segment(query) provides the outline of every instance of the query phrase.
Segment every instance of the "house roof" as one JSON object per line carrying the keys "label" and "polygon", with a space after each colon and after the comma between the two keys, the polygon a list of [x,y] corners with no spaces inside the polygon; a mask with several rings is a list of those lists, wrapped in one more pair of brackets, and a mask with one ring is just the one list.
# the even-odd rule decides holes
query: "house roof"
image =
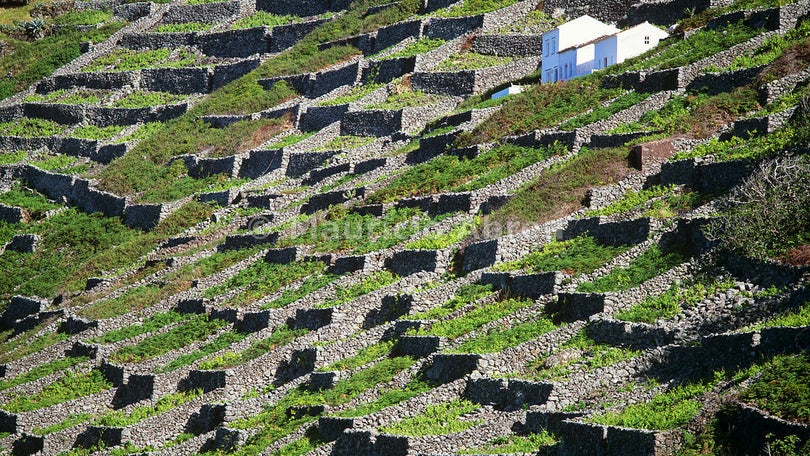
{"label": "house roof", "polygon": [[584,15],[565,23],[557,27],[559,34],[558,49],[567,49],[584,45],[598,38],[611,35],[620,32],[618,28],[604,23],[588,15]]}
{"label": "house roof", "polygon": [[659,39],[663,39],[669,36],[667,32],[645,21],[642,23],[625,30],[621,31],[619,34],[635,33],[640,32],[644,33],[645,32],[650,35],[658,37]]}

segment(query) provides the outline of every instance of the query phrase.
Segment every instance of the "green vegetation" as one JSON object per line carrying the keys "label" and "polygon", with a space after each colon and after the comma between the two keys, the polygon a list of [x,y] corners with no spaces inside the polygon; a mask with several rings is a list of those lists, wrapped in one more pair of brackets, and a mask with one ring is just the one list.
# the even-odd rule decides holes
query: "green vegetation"
{"label": "green vegetation", "polygon": [[287,344],[308,332],[306,329],[293,329],[285,325],[274,328],[270,336],[264,339],[254,342],[250,347],[239,353],[231,352],[227,352],[200,363],[199,368],[205,370],[223,369],[242,364],[257,358],[270,351],[276,348]]}
{"label": "green vegetation", "polygon": [[545,172],[533,182],[519,190],[511,200],[493,214],[485,219],[484,226],[488,224],[498,224],[502,226],[525,223],[541,223],[570,213],[582,208],[582,202],[588,189],[594,186],[606,185],[618,181],[630,172],[627,163],[627,152],[626,148],[596,149],[592,150],[583,147],[576,157],[554,166]]}
{"label": "green vegetation", "polygon": [[513,434],[508,436],[498,437],[490,441],[484,446],[478,448],[465,450],[461,451],[460,454],[493,454],[536,453],[544,448],[552,446],[557,443],[557,439],[547,431],[543,429],[543,432],[538,434],[517,435]]}
{"label": "green vegetation", "polygon": [[70,136],[76,138],[80,138],[92,140],[109,140],[120,134],[125,127],[112,125],[113,126],[99,127],[92,125],[87,126],[81,126],[74,129],[69,133]]}
{"label": "green vegetation", "polygon": [[680,190],[673,186],[664,187],[654,186],[650,188],[637,191],[628,191],[623,198],[602,209],[586,211],[585,215],[589,217],[598,216],[606,216],[618,214],[642,207],[647,207],[644,215],[660,218],[667,218],[679,213],[693,209],[703,204],[712,196],[690,191]]}
{"label": "green vegetation", "polygon": [[810,354],[804,352],[800,354],[780,356],[774,358],[764,366],[758,378],[739,396],[742,401],[753,403],[758,407],[784,419],[806,423],[810,423]]}
{"label": "green vegetation", "polygon": [[443,249],[460,242],[470,236],[481,223],[481,218],[477,215],[473,221],[458,224],[449,231],[445,233],[432,233],[425,236],[406,245],[407,249],[426,249],[430,250],[437,249]]}
{"label": "green vegetation", "polygon": [[75,365],[88,360],[88,357],[69,357],[59,358],[47,363],[35,367],[23,374],[12,378],[4,379],[0,382],[0,390],[4,390],[32,381],[36,380],[57,372],[65,370]]}
{"label": "green vegetation", "polygon": [[89,169],[90,165],[87,163],[80,164],[78,159],[75,157],[63,155],[56,155],[52,156],[47,156],[42,159],[30,161],[30,164],[44,170],[66,174],[80,174],[85,172]]}
{"label": "green vegetation", "polygon": [[461,420],[461,416],[478,410],[480,406],[466,400],[455,400],[445,403],[429,405],[422,414],[401,421],[392,425],[381,428],[381,432],[397,435],[402,435],[416,437],[430,435],[444,435],[464,431],[482,423],[482,420]]}
{"label": "green vegetation", "polygon": [[293,145],[298,143],[313,136],[317,132],[306,132],[298,134],[300,133],[286,135],[282,137],[276,141],[271,142],[270,147],[279,149]]}
{"label": "green vegetation", "polygon": [[275,27],[281,25],[291,24],[300,20],[297,16],[283,15],[277,15],[269,13],[265,11],[258,11],[250,16],[242,18],[235,22],[232,27],[234,29],[243,29],[266,26],[267,27]]}
{"label": "green vegetation", "polygon": [[[810,21],[804,19],[793,29],[783,35],[776,35],[769,38],[760,46],[749,54],[745,54],[734,59],[730,66],[730,69],[736,69],[749,68],[762,65],[769,64],[781,57],[790,54],[798,54],[801,49],[807,47],[810,42]],[[790,55],[794,59],[796,55]]]}
{"label": "green vegetation", "polygon": [[0,153],[0,165],[5,165],[17,163],[27,158],[29,154],[25,151],[19,150],[14,152],[4,152]]}
{"label": "green vegetation", "polygon": [[702,406],[700,396],[712,388],[713,381],[705,381],[688,384],[678,385],[658,395],[646,403],[628,405],[622,412],[610,412],[590,417],[587,421],[598,424],[620,426],[640,429],[661,430],[668,430],[686,425],[700,410]]}
{"label": "green vegetation", "polygon": [[682,307],[690,307],[709,297],[726,290],[734,286],[734,282],[730,280],[721,281],[702,276],[693,283],[687,283],[682,287],[677,284],[672,285],[667,291],[659,295],[649,296],[643,301],[627,309],[617,312],[615,317],[621,321],[654,323],[659,319],[670,319],[681,312]]}
{"label": "green vegetation", "polygon": [[758,325],[756,325],[754,329],[760,329],[770,327],[797,327],[810,326],[810,302],[808,302],[794,310],[774,317]]}
{"label": "green vegetation", "polygon": [[335,299],[332,301],[326,301],[322,303],[316,304],[316,307],[334,307],[345,303],[399,281],[400,277],[386,270],[382,270],[371,274],[367,276],[359,283],[345,287],[339,287],[335,289]]}
{"label": "green vegetation", "polygon": [[439,10],[433,14],[437,17],[455,17],[468,16],[487,13],[509,6],[517,2],[517,0],[466,0],[461,5]]}
{"label": "green vegetation", "polygon": [[117,100],[113,104],[114,107],[125,108],[140,108],[172,104],[179,102],[187,97],[184,95],[179,95],[163,92],[145,92],[137,91],[129,94]]}
{"label": "green vegetation", "polygon": [[186,22],[188,23],[163,24],[156,27],[154,31],[158,33],[181,33],[208,31],[213,25],[197,22]]}
{"label": "green vegetation", "polygon": [[113,387],[99,370],[95,369],[87,373],[79,374],[70,371],[66,372],[64,376],[44,388],[38,393],[31,395],[24,395],[15,397],[2,408],[12,413],[18,413],[36,410],[82,397],[89,396],[103,391]]}
{"label": "green vegetation", "polygon": [[269,263],[260,259],[230,278],[222,284],[211,287],[204,292],[204,296],[210,298],[217,296],[225,292],[239,288],[244,288],[241,292],[225,301],[222,305],[230,305],[239,306],[251,303],[296,281],[313,274],[320,273],[325,270],[325,265],[321,262],[305,262],[286,264]]}
{"label": "green vegetation", "polygon": [[483,188],[515,173],[530,165],[564,153],[564,146],[557,144],[548,147],[532,148],[505,144],[482,153],[473,158],[460,157],[455,155],[442,155],[426,163],[410,167],[402,174],[396,178],[386,187],[374,193],[367,199],[371,202],[389,202],[412,196],[428,195],[445,191],[468,191]]}
{"label": "green vegetation", "polygon": [[445,41],[440,39],[423,38],[409,43],[399,51],[393,53],[389,55],[384,56],[385,59],[406,58],[427,53],[445,44]]}
{"label": "green vegetation", "polygon": [[202,390],[191,390],[193,391],[172,393],[162,397],[153,405],[147,405],[135,407],[129,414],[119,410],[105,414],[96,420],[94,424],[102,426],[119,427],[124,427],[132,425],[154,416],[164,413],[181,405],[202,396]]}
{"label": "green vegetation", "polygon": [[506,271],[520,269],[536,272],[548,272],[561,271],[571,275],[577,275],[592,272],[612,259],[628,250],[628,246],[607,246],[588,236],[581,236],[567,241],[553,241],[544,245],[541,250],[531,253],[522,259],[498,265],[495,270]]}
{"label": "green vegetation", "polygon": [[607,71],[611,74],[617,74],[628,71],[648,69],[667,69],[687,65],[727,49],[735,45],[748,40],[761,32],[738,23],[723,28],[708,30],[704,29],[696,32],[687,39],[678,41],[671,41],[664,43],[642,55],[629,59],[622,63],[611,67]]}
{"label": "green vegetation", "polygon": [[356,355],[343,359],[321,369],[321,371],[330,371],[354,369],[358,368],[378,359],[390,352],[394,344],[394,341],[388,341],[384,342],[379,342],[364,348]]}
{"label": "green vegetation", "polygon": [[645,100],[652,94],[648,93],[642,93],[631,91],[614,100],[607,106],[599,105],[595,107],[588,113],[573,118],[561,124],[559,128],[562,130],[572,130],[606,119],[612,115],[636,105]]}
{"label": "green vegetation", "polygon": [[20,359],[32,353],[35,353],[67,339],[69,335],[65,333],[51,332],[47,332],[41,336],[35,337],[49,322],[46,322],[10,340],[9,337],[12,333],[12,330],[1,333],[3,341],[0,345],[0,362],[6,363]]}
{"label": "green vegetation", "polygon": [[642,254],[634,259],[628,266],[613,269],[610,273],[591,282],[582,283],[577,287],[577,291],[595,293],[626,290],[634,287],[656,276],[661,274],[683,262],[687,259],[686,255],[679,251],[671,251],[665,252],[657,245],[653,245]]}
{"label": "green vegetation", "polygon": [[570,374],[575,367],[587,371],[607,367],[632,358],[638,355],[638,351],[617,347],[607,344],[596,343],[593,339],[588,336],[586,330],[580,330],[577,334],[560,346],[558,351],[566,351],[572,354],[563,362],[549,366],[547,357],[528,362],[526,366],[531,378],[539,380],[557,379],[562,378]]}
{"label": "green vegetation", "polygon": [[181,355],[164,366],[155,370],[159,373],[169,372],[191,364],[209,355],[225,349],[225,348],[246,338],[247,334],[240,333],[232,331],[228,331],[219,335],[212,341],[203,345],[197,350],[191,353]]}
{"label": "green vegetation", "polygon": [[80,413],[78,414],[72,415],[60,422],[50,426],[42,428],[33,428],[33,433],[40,435],[46,435],[61,431],[89,421],[95,416],[89,413]]}
{"label": "green vegetation", "polygon": [[142,310],[159,301],[162,294],[162,287],[158,284],[151,283],[127,290],[124,294],[116,298],[100,301],[81,311],[82,315],[88,318],[99,319],[111,318],[117,316],[133,311]]}
{"label": "green vegetation", "polygon": [[42,137],[58,135],[64,131],[66,127],[55,122],[43,119],[23,117],[10,122],[0,123],[0,135],[6,136],[29,137]]}
{"label": "green vegetation", "polygon": [[502,57],[494,55],[489,55],[468,51],[451,55],[449,58],[443,61],[432,70],[435,71],[451,71],[474,70],[507,64],[512,62],[515,59],[511,57]]}
{"label": "green vegetation", "polygon": [[422,335],[432,335],[454,339],[473,331],[490,322],[504,317],[533,304],[531,300],[506,299],[492,303],[483,305],[472,310],[461,316],[451,319],[438,321],[432,324],[429,329],[419,329],[415,334]]}
{"label": "green vegetation", "polygon": [[491,142],[509,135],[525,133],[554,126],[567,118],[584,112],[623,93],[622,89],[609,89],[601,87],[601,79],[593,75],[554,84],[538,84],[526,90],[522,93],[513,95],[507,98],[502,108],[491,117],[488,122],[482,123],[471,132],[462,134],[457,141],[458,145],[468,145]]}
{"label": "green vegetation", "polygon": [[481,334],[471,339],[467,340],[458,347],[452,350],[452,352],[463,353],[495,353],[503,350],[507,348],[519,345],[527,341],[535,339],[553,330],[557,327],[549,318],[543,317],[534,317],[537,319],[518,323],[504,323],[487,329],[486,334]]}
{"label": "green vegetation", "polygon": [[91,342],[109,344],[128,339],[144,334],[155,331],[174,323],[178,323],[192,318],[190,314],[182,314],[173,310],[166,312],[158,313],[147,319],[140,324],[131,325],[114,331],[110,331],[103,335],[92,339]]}
{"label": "green vegetation", "polygon": [[48,76],[57,69],[81,55],[81,43],[87,41],[98,43],[105,40],[124,25],[120,22],[112,22],[99,28],[95,28],[84,32],[70,28],[66,28],[52,35],[36,41],[30,42],[7,38],[2,39],[14,52],[4,54],[0,59],[0,74],[7,75],[11,73],[11,77],[4,77],[0,82],[0,99],[5,99],[24,89],[33,83]]}
{"label": "green vegetation", "polygon": [[272,301],[262,305],[262,309],[281,308],[306,296],[322,288],[336,280],[339,276],[332,274],[326,274],[316,273],[307,278],[303,283],[296,287],[291,289],[285,289],[280,297]]}
{"label": "green vegetation", "polygon": [[44,217],[46,212],[62,207],[58,204],[52,202],[41,194],[23,186],[17,181],[8,192],[0,193],[0,202],[7,205],[20,207],[29,212],[32,218],[36,219],[40,219]]}
{"label": "green vegetation", "polygon": [[763,163],[755,173],[741,186],[734,190],[731,196],[736,205],[712,221],[708,228],[709,235],[719,240],[722,247],[733,253],[760,259],[782,256],[793,247],[807,244],[810,239],[810,194],[810,159],[806,156],[787,156],[782,158]]}
{"label": "green vegetation", "polygon": [[397,388],[385,391],[373,402],[362,404],[355,408],[340,412],[337,416],[346,417],[359,417],[374,413],[407,400],[418,395],[431,390],[433,385],[418,377],[410,381],[403,388]]}
{"label": "green vegetation", "polygon": [[175,67],[176,68],[192,66],[198,61],[198,57],[188,49],[181,48],[176,52],[167,48],[161,48],[153,50],[143,50],[139,51],[119,48],[109,54],[98,58],[84,68],[84,72],[107,71],[130,71],[151,68]]}
{"label": "green vegetation", "polygon": [[77,90],[69,91],[65,89],[61,89],[44,94],[32,94],[26,97],[25,102],[42,103],[71,104],[71,105],[88,104],[96,104],[100,102],[105,95],[100,91],[86,90],[81,89]]}
{"label": "green vegetation", "polygon": [[319,106],[335,106],[354,102],[385,86],[384,84],[378,83],[367,83],[365,84],[357,85],[344,94],[333,99],[323,101],[316,104]]}
{"label": "green vegetation", "polygon": [[426,312],[415,314],[409,317],[414,320],[425,319],[440,319],[461,308],[476,301],[492,294],[494,289],[491,284],[484,285],[474,283],[460,286],[454,297],[438,307],[433,308]]}
{"label": "green vegetation", "polygon": [[207,315],[197,315],[192,317],[184,324],[173,328],[168,331],[154,335],[134,345],[123,347],[110,355],[110,361],[120,363],[136,363],[159,356],[186,346],[196,341],[203,340],[225,326],[226,322],[216,319],[209,319]]}

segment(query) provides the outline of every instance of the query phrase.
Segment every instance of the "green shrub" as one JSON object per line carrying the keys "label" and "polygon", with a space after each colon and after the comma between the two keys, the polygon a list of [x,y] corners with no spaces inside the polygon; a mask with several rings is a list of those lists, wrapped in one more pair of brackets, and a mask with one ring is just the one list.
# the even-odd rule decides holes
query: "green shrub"
{"label": "green shrub", "polygon": [[586,330],[580,330],[570,339],[560,346],[559,350],[574,350],[578,353],[566,361],[551,367],[547,366],[546,361],[547,357],[531,361],[526,366],[534,378],[539,380],[560,379],[570,374],[573,366],[579,366],[586,371],[590,371],[611,366],[617,363],[631,359],[638,355],[639,351],[617,347],[607,344],[596,343],[588,334]]}
{"label": "green shrub", "polygon": [[144,334],[158,330],[171,324],[187,320],[192,316],[189,314],[182,314],[173,310],[166,312],[158,313],[148,318],[144,322],[108,332],[102,336],[91,339],[92,342],[109,344],[128,339]]}
{"label": "green shrub", "polygon": [[334,307],[353,300],[359,297],[377,290],[384,287],[392,284],[398,281],[400,277],[386,270],[382,270],[371,274],[363,279],[361,282],[344,288],[340,287],[335,289],[335,299],[332,301],[326,301],[322,303],[316,304],[316,307]]}
{"label": "green shrub", "polygon": [[538,317],[538,320],[509,324],[501,324],[487,329],[486,334],[482,334],[466,341],[451,351],[461,353],[477,353],[479,354],[499,352],[507,348],[516,346],[539,337],[544,334],[556,329],[556,326],[550,319]]}
{"label": "green shrub", "polygon": [[524,147],[506,144],[484,152],[471,159],[450,155],[442,155],[428,162],[411,167],[385,187],[375,192],[367,199],[371,202],[391,202],[405,197],[426,195],[446,191],[469,191],[479,189],[496,182],[513,174],[530,165],[563,153],[565,149],[562,145],[556,144],[552,146],[537,148]]}
{"label": "green shrub", "polygon": [[628,405],[622,412],[610,412],[590,417],[586,421],[598,424],[620,426],[639,429],[662,430],[668,430],[686,425],[703,407],[699,397],[713,386],[711,382],[700,382],[690,384],[678,385],[656,396],[646,403]]}
{"label": "green shrub", "polygon": [[257,300],[305,277],[324,271],[325,265],[321,262],[305,262],[285,264],[279,264],[269,263],[261,259],[230,278],[222,284],[211,287],[204,292],[204,296],[211,298],[230,290],[244,287],[243,291],[228,300],[224,305],[243,305]]}
{"label": "green shrub", "polygon": [[20,375],[0,381],[0,390],[4,390],[39,379],[54,373],[67,369],[72,366],[88,360],[88,357],[71,357],[67,357],[59,358],[44,364],[39,365]]}
{"label": "green shrub", "polygon": [[486,445],[473,449],[463,450],[458,454],[496,454],[529,453],[534,454],[545,448],[553,446],[557,443],[557,439],[544,429],[541,433],[534,433],[526,435],[517,435],[513,434],[508,436],[498,437],[490,441]]}
{"label": "green shrub", "polygon": [[394,341],[387,341],[373,344],[364,348],[354,356],[340,360],[321,369],[321,371],[329,371],[355,369],[374,361],[389,353],[394,345]]}
{"label": "green shrub", "polygon": [[355,408],[340,412],[337,416],[346,417],[359,417],[378,412],[383,409],[403,402],[413,397],[431,390],[434,386],[418,377],[407,383],[404,387],[392,389],[384,392],[373,402],[362,404]]}
{"label": "green shrub", "polygon": [[427,250],[443,249],[458,243],[472,235],[475,230],[480,224],[480,217],[476,217],[472,222],[467,222],[459,224],[446,233],[432,233],[425,236],[406,245],[407,249],[429,249]]}
{"label": "green shrub", "polygon": [[562,216],[581,208],[587,190],[594,186],[605,185],[619,180],[630,172],[627,162],[627,149],[621,148],[591,150],[583,147],[577,156],[551,168],[543,173],[533,182],[520,189],[509,202],[496,211],[483,222],[485,228],[489,225],[509,226],[511,224],[536,223],[551,220]]}
{"label": "green shrub", "polygon": [[799,327],[810,326],[810,302],[807,302],[797,309],[773,317],[760,324],[755,326],[755,329],[759,329],[771,327]]}
{"label": "green shrub", "polygon": [[378,83],[367,83],[354,86],[353,88],[346,93],[333,99],[323,101],[316,104],[319,106],[335,106],[354,102],[385,86],[384,84]]}
{"label": "green shrub", "polygon": [[95,425],[114,427],[126,427],[140,422],[146,419],[166,412],[202,396],[202,390],[196,388],[196,390],[173,393],[162,397],[153,405],[148,405],[138,406],[128,413],[118,410],[107,413],[103,415],[94,422]]}
{"label": "green shrub", "polygon": [[476,52],[468,51],[454,54],[443,61],[432,70],[435,71],[451,71],[449,72],[468,70],[474,70],[503,65],[510,63],[515,59],[511,57],[502,57],[494,55],[481,54]]}
{"label": "green shrub", "polygon": [[17,163],[27,158],[28,156],[27,152],[20,150],[13,152],[4,152],[0,153],[0,165],[5,165]]}
{"label": "green shrub", "polygon": [[711,236],[720,240],[721,246],[734,253],[762,259],[780,255],[793,246],[807,243],[810,238],[810,178],[810,159],[804,155],[797,157],[786,157],[762,163],[757,171],[747,180],[732,192],[731,199],[736,205],[712,221],[708,229]]}
{"label": "green shrub", "polygon": [[493,293],[493,288],[491,284],[482,285],[475,283],[460,286],[453,298],[447,301],[440,306],[431,309],[425,312],[412,315],[410,318],[415,319],[437,319],[442,318],[463,307],[487,296]]}
{"label": "green shrub", "polygon": [[577,287],[577,291],[581,292],[600,293],[614,291],[623,291],[639,285],[648,280],[661,274],[683,262],[687,259],[686,255],[679,251],[664,252],[658,245],[654,245],[635,259],[626,267],[614,268],[610,273],[591,282],[584,282]]}
{"label": "green shrub", "polygon": [[66,127],[53,121],[36,118],[30,118],[24,117],[10,122],[0,123],[0,135],[9,136],[25,137],[29,138],[34,137],[41,137],[54,136],[63,132]]}
{"label": "green shrub", "polygon": [[601,104],[595,107],[588,113],[573,118],[561,124],[559,128],[562,130],[573,130],[596,122],[607,118],[614,114],[634,106],[647,99],[652,94],[648,93],[642,93],[631,91],[617,98],[606,107]]}
{"label": "green shrub", "polygon": [[505,299],[505,300],[483,305],[472,310],[461,316],[451,319],[438,321],[432,324],[429,329],[420,329],[416,333],[420,335],[432,335],[454,339],[473,331],[490,322],[504,317],[533,304],[532,300]]}
{"label": "green shrub", "polygon": [[186,22],[188,23],[165,24],[160,25],[155,28],[155,32],[160,33],[177,33],[200,32],[209,30],[212,26],[211,24],[196,22]]}
{"label": "green shrub", "polygon": [[90,9],[79,11],[70,11],[59,15],[54,18],[53,23],[61,25],[97,25],[108,21],[112,19],[112,13],[106,10]]}
{"label": "green shrub", "polygon": [[0,194],[0,202],[7,205],[20,207],[28,211],[34,219],[38,219],[43,218],[46,212],[62,207],[60,205],[52,202],[40,193],[29,189],[23,186],[19,183],[15,183],[9,191]]}
{"label": "green shrub", "polygon": [[32,432],[39,435],[46,435],[58,432],[89,421],[95,416],[89,413],[80,413],[78,414],[72,415],[58,423],[42,428],[33,428]]}
{"label": "green shrub", "polygon": [[317,273],[307,278],[301,285],[293,289],[285,289],[280,297],[263,305],[261,309],[281,308],[306,296],[326,286],[336,280],[338,276],[331,274],[321,274]]}
{"label": "green shrub", "polygon": [[203,370],[210,370],[227,368],[242,364],[257,358],[270,351],[276,348],[287,344],[297,338],[302,336],[309,331],[305,329],[292,329],[286,325],[275,327],[270,337],[254,342],[250,347],[239,353],[227,352],[200,363],[199,368]]}
{"label": "green shrub", "polygon": [[113,386],[99,370],[95,369],[85,374],[77,374],[69,371],[60,379],[48,385],[37,394],[17,396],[2,407],[6,410],[13,413],[21,413],[40,409],[75,399],[92,395],[109,389]]}
{"label": "green shrub", "polygon": [[244,29],[265,26],[272,28],[281,25],[290,24],[298,21],[301,19],[296,16],[284,15],[277,15],[263,11],[256,11],[254,14],[240,19],[233,24],[232,29]]}
{"label": "green shrub", "polygon": [[125,108],[139,108],[178,103],[187,97],[184,95],[178,95],[165,92],[139,92],[133,92],[117,100],[113,104],[114,107]]}
{"label": "green shrub", "polygon": [[802,354],[778,356],[774,358],[764,366],[759,377],[746,389],[741,393],[740,400],[750,402],[763,409],[784,419],[806,423],[810,422],[810,356],[806,352]]}
{"label": "green shrub", "polygon": [[78,158],[64,155],[57,155],[55,156],[48,156],[40,160],[34,160],[30,161],[30,164],[44,170],[66,174],[80,174],[86,172],[90,166],[89,164],[79,164]]}
{"label": "green shrub", "polygon": [[379,432],[415,437],[431,435],[442,435],[461,432],[482,423],[482,420],[463,420],[459,418],[463,415],[476,411],[480,406],[466,400],[454,400],[446,403],[429,405],[422,414],[401,421],[392,425],[381,428]]}
{"label": "green shrub", "polygon": [[419,40],[409,43],[399,51],[383,57],[384,59],[406,58],[427,53],[445,44],[445,40],[428,38],[420,38]]}
{"label": "green shrub", "polygon": [[544,245],[540,251],[531,253],[522,259],[500,265],[495,270],[507,270],[524,269],[534,272],[548,272],[561,271],[567,274],[576,275],[592,272],[603,264],[628,250],[627,246],[607,246],[588,236],[581,236],[567,241],[553,241]]}
{"label": "green shrub", "polygon": [[615,317],[621,321],[654,323],[659,319],[669,319],[680,313],[683,306],[690,307],[719,292],[724,291],[734,286],[734,282],[730,280],[721,281],[702,278],[693,283],[687,283],[682,287],[677,284],[672,285],[667,291],[659,295],[649,296],[643,301],[627,309],[617,312]]}
{"label": "green shrub", "polygon": [[191,353],[181,355],[164,366],[155,370],[159,373],[169,372],[184,366],[191,364],[204,357],[217,352],[223,350],[229,346],[242,340],[247,337],[247,334],[239,333],[232,331],[228,331],[218,336],[212,341],[203,345],[197,350]]}
{"label": "green shrub", "polygon": [[196,341],[203,340],[226,325],[224,321],[216,319],[210,319],[205,315],[198,315],[189,319],[185,324],[175,327],[168,331],[155,335],[143,340],[135,345],[123,347],[110,355],[110,361],[120,363],[135,363],[160,356],[171,351],[184,347]]}
{"label": "green shrub", "polygon": [[109,140],[118,135],[123,131],[124,127],[115,125],[104,127],[99,127],[91,125],[89,126],[81,126],[74,129],[69,133],[71,137],[95,140]]}
{"label": "green shrub", "polygon": [[466,0],[460,5],[455,5],[448,8],[439,10],[433,14],[437,17],[456,17],[469,16],[491,12],[512,5],[519,0]]}
{"label": "green shrub", "polygon": [[376,139],[373,137],[353,136],[349,135],[345,136],[341,135],[326,143],[316,150],[320,151],[335,150],[339,150],[343,151],[358,148],[372,143]]}

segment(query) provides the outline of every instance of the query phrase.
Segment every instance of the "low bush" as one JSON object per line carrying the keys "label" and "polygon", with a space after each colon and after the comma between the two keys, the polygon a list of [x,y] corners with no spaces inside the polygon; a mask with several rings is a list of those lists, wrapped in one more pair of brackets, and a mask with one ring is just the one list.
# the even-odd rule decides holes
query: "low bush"
{"label": "low bush", "polygon": [[611,246],[605,245],[588,236],[581,236],[567,241],[553,241],[544,245],[540,251],[531,253],[521,260],[505,263],[497,266],[495,270],[507,270],[523,269],[535,272],[548,272],[561,271],[567,274],[576,275],[592,272],[613,258],[628,250],[629,246]]}
{"label": "low bush", "polygon": [[87,373],[79,374],[69,371],[60,379],[48,385],[37,394],[16,396],[2,407],[6,410],[13,413],[21,413],[40,409],[82,397],[93,395],[109,389],[113,386],[99,370],[95,369]]}
{"label": "low bush", "polygon": [[205,315],[198,315],[189,319],[185,324],[175,327],[168,331],[150,337],[134,345],[123,347],[110,355],[110,361],[120,363],[136,363],[159,356],[186,346],[196,341],[203,340],[225,326],[226,322],[216,319],[210,319]]}
{"label": "low bush", "polygon": [[269,263],[261,259],[230,278],[222,284],[211,287],[204,292],[204,296],[211,298],[228,291],[240,288],[244,288],[241,292],[227,300],[223,305],[234,305],[239,306],[253,302],[305,277],[324,271],[325,265],[321,262],[305,262],[285,264]]}
{"label": "low bush", "polygon": [[451,351],[461,353],[475,353],[479,354],[499,352],[507,348],[516,346],[539,337],[544,334],[556,329],[556,325],[549,319],[544,317],[536,317],[536,320],[527,321],[520,323],[505,323],[489,328],[486,332],[466,341]]}
{"label": "low bush", "polygon": [[432,308],[426,312],[415,314],[409,317],[416,320],[421,319],[440,319],[461,308],[476,301],[492,294],[494,290],[491,284],[484,285],[474,283],[460,286],[453,297],[444,303],[439,307]]}
{"label": "low bush", "polygon": [[461,416],[478,410],[480,406],[466,400],[454,400],[449,402],[429,405],[422,414],[406,419],[392,425],[381,428],[379,432],[415,437],[431,435],[444,435],[464,431],[482,423],[482,420],[462,420]]}
{"label": "low bush", "polygon": [[202,390],[197,389],[190,391],[180,392],[169,394],[158,399],[154,405],[149,405],[137,406],[128,413],[118,410],[104,414],[93,423],[100,426],[119,427],[126,427],[140,422],[146,419],[166,412],[202,396]]}
{"label": "low bush", "polygon": [[427,53],[445,44],[444,40],[440,39],[424,38],[420,38],[419,40],[409,43],[399,51],[393,53],[382,57],[386,59],[403,58],[407,58]]}
{"label": "low bush", "polygon": [[438,321],[432,324],[429,329],[420,329],[415,332],[419,335],[432,335],[454,339],[471,332],[490,322],[504,317],[533,304],[531,300],[506,299],[489,304],[486,304],[471,310],[465,314],[452,319]]}
{"label": "low bush", "polygon": [[519,435],[513,434],[508,436],[498,437],[488,442],[484,445],[473,449],[462,450],[459,454],[506,454],[529,453],[534,454],[545,448],[553,446],[557,443],[557,438],[544,429],[541,433],[535,433],[524,435]]}
{"label": "low bush", "polygon": [[701,277],[693,283],[687,283],[682,286],[675,284],[662,294],[648,297],[643,301],[627,309],[622,310],[616,313],[615,318],[625,321],[636,322],[654,323],[659,319],[669,319],[680,313],[683,307],[690,307],[715,294],[726,290],[734,286],[734,282],[730,280],[722,281]]}
{"label": "low bush", "polygon": [[631,261],[627,267],[619,267],[614,269],[608,274],[589,282],[583,282],[577,288],[578,292],[598,293],[627,290],[639,285],[648,280],[661,274],[685,261],[687,257],[683,252],[675,250],[665,252],[657,245],[653,245],[645,252]]}
{"label": "low bush", "polygon": [[758,407],[784,419],[806,423],[810,423],[810,355],[806,352],[802,354],[777,356],[765,365],[760,374],[749,387],[742,392],[739,398],[743,401],[753,403]]}
{"label": "low bush", "polygon": [[345,303],[399,281],[400,277],[386,270],[382,270],[371,274],[366,277],[359,283],[345,287],[339,287],[335,289],[335,298],[332,302],[328,300],[322,303],[316,304],[316,307],[334,307]]}
{"label": "low bush", "polygon": [[91,339],[91,342],[109,344],[132,338],[140,335],[155,331],[174,323],[178,323],[189,319],[191,314],[182,314],[172,310],[167,312],[158,313],[150,317],[141,323],[108,332],[102,336]]}
{"label": "low bush", "polygon": [[223,369],[243,364],[259,357],[271,351],[276,348],[287,344],[308,332],[306,329],[293,329],[286,325],[275,327],[270,336],[252,343],[251,346],[239,353],[231,352],[226,352],[200,363],[199,368],[205,370]]}
{"label": "low bush", "polygon": [[284,15],[277,15],[263,11],[256,11],[254,14],[240,19],[233,24],[232,29],[243,29],[266,26],[267,27],[273,27],[281,25],[290,24],[298,21],[301,19],[296,16]]}

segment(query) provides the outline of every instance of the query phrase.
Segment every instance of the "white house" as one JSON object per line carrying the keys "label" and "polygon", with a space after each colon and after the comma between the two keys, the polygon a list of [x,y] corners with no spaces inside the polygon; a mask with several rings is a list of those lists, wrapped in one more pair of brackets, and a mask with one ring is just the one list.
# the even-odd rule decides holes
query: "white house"
{"label": "white house", "polygon": [[627,59],[641,54],[653,48],[662,40],[669,36],[667,32],[647,22],[645,22],[628,29],[620,32],[611,36],[602,38],[595,43],[594,56],[594,65],[593,69],[603,69],[611,65],[621,63]]}
{"label": "white house", "polygon": [[594,42],[601,38],[613,35],[619,32],[618,28],[603,23],[589,16],[584,15],[543,34],[542,83],[553,82],[587,74],[592,71],[594,62]]}

